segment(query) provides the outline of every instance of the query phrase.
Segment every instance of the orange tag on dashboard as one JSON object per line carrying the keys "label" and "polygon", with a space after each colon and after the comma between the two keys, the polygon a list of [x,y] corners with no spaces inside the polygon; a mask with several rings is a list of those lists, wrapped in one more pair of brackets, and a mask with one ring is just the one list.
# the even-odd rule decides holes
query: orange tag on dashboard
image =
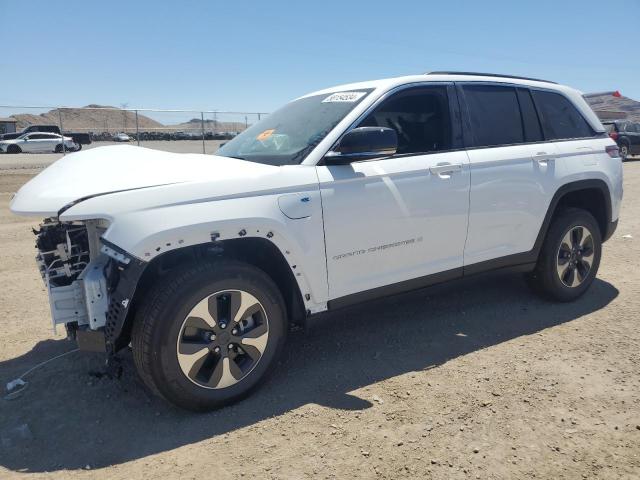
{"label": "orange tag on dashboard", "polygon": [[271,136],[275,131],[275,129],[268,129],[259,134],[256,138],[261,141],[265,140]]}

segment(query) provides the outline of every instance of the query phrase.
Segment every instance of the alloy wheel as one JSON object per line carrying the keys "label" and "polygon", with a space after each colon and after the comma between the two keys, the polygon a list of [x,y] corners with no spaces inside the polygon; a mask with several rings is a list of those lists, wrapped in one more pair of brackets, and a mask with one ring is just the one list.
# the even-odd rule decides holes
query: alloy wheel
{"label": "alloy wheel", "polygon": [[185,376],[194,383],[204,388],[217,389],[228,387],[240,382],[254,369],[262,357],[266,347],[269,333],[268,319],[264,307],[251,293],[239,290],[225,290],[205,297],[194,306],[183,322],[177,341],[177,356],[180,367]]}
{"label": "alloy wheel", "polygon": [[573,288],[582,284],[591,270],[594,256],[594,241],[591,233],[585,226],[574,226],[565,234],[558,249],[557,258],[557,273],[563,285]]}

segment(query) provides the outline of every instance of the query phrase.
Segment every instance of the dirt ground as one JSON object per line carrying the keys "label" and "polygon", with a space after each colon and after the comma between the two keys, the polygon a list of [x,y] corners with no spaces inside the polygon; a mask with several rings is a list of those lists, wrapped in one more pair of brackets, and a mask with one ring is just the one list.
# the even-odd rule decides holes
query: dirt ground
{"label": "dirt ground", "polygon": [[[531,294],[518,274],[491,274],[347,309],[310,325],[307,332],[294,334],[272,379],[246,401],[203,416],[180,411],[149,395],[136,377],[130,355],[123,356],[124,375],[119,381],[90,375],[102,367],[101,355],[75,352],[28,375],[29,386],[17,400],[0,399],[0,478],[290,478],[435,478],[439,479],[584,478],[640,478],[640,162],[627,162],[625,167],[625,196],[620,224],[615,236],[605,245],[600,273],[587,295],[571,305],[548,303]],[[34,173],[25,169],[0,171],[0,383],[4,385],[37,363],[75,348],[60,333],[52,335],[45,289],[34,264],[32,222],[8,214],[9,195]]]}

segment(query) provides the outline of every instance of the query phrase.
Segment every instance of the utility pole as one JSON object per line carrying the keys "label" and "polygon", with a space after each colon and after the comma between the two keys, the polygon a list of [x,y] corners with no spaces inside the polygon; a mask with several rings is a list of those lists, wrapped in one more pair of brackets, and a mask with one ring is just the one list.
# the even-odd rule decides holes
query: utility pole
{"label": "utility pole", "polygon": [[126,109],[128,107],[128,103],[129,102],[120,104],[121,107],[123,111],[123,133],[127,133],[126,132],[127,112]]}

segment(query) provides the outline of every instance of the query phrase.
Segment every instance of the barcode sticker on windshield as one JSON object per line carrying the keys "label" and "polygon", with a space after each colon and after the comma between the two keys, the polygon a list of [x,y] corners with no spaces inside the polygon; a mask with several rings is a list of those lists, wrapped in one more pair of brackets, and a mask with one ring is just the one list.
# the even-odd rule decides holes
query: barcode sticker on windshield
{"label": "barcode sticker on windshield", "polygon": [[366,94],[366,92],[341,92],[332,94],[323,100],[322,103],[333,102],[354,102],[356,101]]}

